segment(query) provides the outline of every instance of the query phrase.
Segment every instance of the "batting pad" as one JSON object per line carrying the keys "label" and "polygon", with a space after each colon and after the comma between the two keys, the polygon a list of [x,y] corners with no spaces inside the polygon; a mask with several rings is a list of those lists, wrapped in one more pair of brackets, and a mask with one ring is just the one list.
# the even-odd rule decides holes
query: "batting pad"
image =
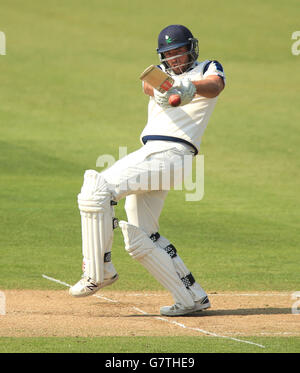
{"label": "batting pad", "polygon": [[139,229],[139,228],[124,221],[120,221],[119,226],[121,227],[124,238],[125,248],[132,257],[137,260],[153,275],[155,279],[163,285],[166,289],[170,291],[173,296],[175,303],[179,303],[185,307],[194,307],[194,301],[191,295],[178,276],[175,270],[172,260],[168,254],[156,247],[152,241],[147,235],[146,233]]}
{"label": "batting pad", "polygon": [[89,170],[85,172],[83,185],[80,193],[78,196],[78,203],[81,215],[82,237],[82,248],[84,267],[84,274],[98,283],[103,283],[105,271],[104,263],[109,258],[113,240],[113,218],[114,212],[111,203],[111,193],[108,189],[107,184],[103,177],[97,172],[93,170]]}
{"label": "batting pad", "polygon": [[160,235],[159,234],[159,238],[153,243],[158,247],[166,252],[172,258],[173,264],[178,275],[183,283],[192,293],[194,300],[198,300],[202,298],[207,295],[203,288],[196,282],[193,276],[180,257],[177,252],[176,248],[172,245],[168,239]]}

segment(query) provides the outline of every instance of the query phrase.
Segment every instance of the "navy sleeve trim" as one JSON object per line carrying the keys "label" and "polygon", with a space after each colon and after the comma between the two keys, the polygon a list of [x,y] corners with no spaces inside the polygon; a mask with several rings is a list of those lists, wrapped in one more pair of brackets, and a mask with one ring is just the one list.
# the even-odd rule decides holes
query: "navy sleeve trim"
{"label": "navy sleeve trim", "polygon": [[224,72],[222,65],[217,61],[215,60],[214,59],[213,64],[214,62],[217,68],[217,70],[222,71],[220,72]]}
{"label": "navy sleeve trim", "polygon": [[222,65],[216,60],[212,60],[214,61],[209,61],[204,67],[203,71],[203,75],[205,74],[209,67],[211,63],[214,63],[215,64],[218,71],[223,72],[224,72]]}
{"label": "navy sleeve trim", "polygon": [[203,71],[203,75],[204,75],[206,71],[207,71],[209,66],[213,61],[209,61],[204,67]]}

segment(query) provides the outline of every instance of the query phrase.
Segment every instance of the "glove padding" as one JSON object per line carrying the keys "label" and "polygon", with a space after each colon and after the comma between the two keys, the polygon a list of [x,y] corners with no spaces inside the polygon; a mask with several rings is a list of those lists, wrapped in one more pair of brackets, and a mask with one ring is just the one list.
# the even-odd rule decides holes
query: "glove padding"
{"label": "glove padding", "polygon": [[181,101],[180,106],[186,105],[187,104],[191,102],[196,92],[196,88],[195,86],[189,78],[175,78],[175,81],[171,89],[170,89],[164,93],[160,93],[158,90],[154,89],[154,98],[157,104],[164,108],[164,109],[173,107],[169,104],[169,97],[174,94],[179,94],[181,98]]}
{"label": "glove padding", "polygon": [[196,88],[195,86],[189,78],[185,77],[186,78],[175,78],[175,81],[172,87],[172,90],[177,90],[181,97],[181,102],[180,106],[186,105],[187,104],[191,102],[196,92]]}
{"label": "glove padding", "polygon": [[163,108],[166,109],[166,108],[170,108],[172,107],[169,103],[169,97],[173,94],[180,94],[180,92],[172,87],[172,88],[167,91],[163,93],[159,92],[158,90],[154,89],[154,98],[157,104]]}

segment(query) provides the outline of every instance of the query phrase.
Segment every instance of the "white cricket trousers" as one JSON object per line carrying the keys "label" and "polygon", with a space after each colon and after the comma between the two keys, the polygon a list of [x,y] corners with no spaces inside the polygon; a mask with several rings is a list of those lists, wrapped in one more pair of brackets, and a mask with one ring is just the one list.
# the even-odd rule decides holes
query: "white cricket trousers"
{"label": "white cricket trousers", "polygon": [[194,150],[191,146],[181,143],[166,141],[148,141],[144,146],[114,163],[111,167],[101,173],[108,184],[114,200],[118,201],[126,196],[125,208],[128,222],[138,227],[150,236],[150,235],[159,231],[159,219],[168,191],[175,186],[183,185],[183,180],[184,174],[191,172]]}

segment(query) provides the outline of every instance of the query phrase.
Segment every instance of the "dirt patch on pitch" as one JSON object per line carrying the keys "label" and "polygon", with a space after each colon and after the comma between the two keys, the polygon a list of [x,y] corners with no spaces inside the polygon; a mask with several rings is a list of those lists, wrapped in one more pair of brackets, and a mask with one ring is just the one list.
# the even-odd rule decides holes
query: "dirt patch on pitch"
{"label": "dirt patch on pitch", "polygon": [[62,291],[24,290],[4,290],[6,301],[6,315],[0,315],[0,336],[20,337],[57,336],[61,337],[72,336],[92,337],[97,336],[189,336],[204,335],[205,331],[225,336],[300,336],[300,315],[292,313],[293,300],[290,293],[250,293],[246,294],[234,293],[208,293],[213,307],[194,316],[169,318],[159,316],[159,310],[160,306],[172,304],[172,298],[166,292],[137,292],[103,291],[92,297],[76,299],[69,296],[67,290]]}

